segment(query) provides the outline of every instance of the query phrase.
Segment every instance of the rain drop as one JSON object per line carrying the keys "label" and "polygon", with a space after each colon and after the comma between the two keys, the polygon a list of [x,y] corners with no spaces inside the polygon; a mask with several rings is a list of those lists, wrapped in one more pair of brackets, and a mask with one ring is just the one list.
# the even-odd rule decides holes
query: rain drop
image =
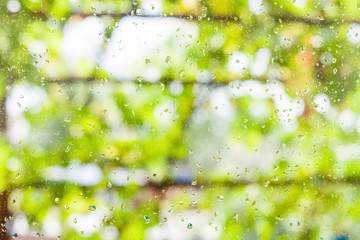
{"label": "rain drop", "polygon": [[165,63],[170,64],[171,62],[171,57],[169,56],[168,55],[165,59]]}
{"label": "rain drop", "polygon": [[90,205],[88,208],[89,211],[95,211],[96,210],[96,206],[94,205]]}
{"label": "rain drop", "polygon": [[64,117],[64,122],[71,122],[71,117],[70,116],[65,118]]}

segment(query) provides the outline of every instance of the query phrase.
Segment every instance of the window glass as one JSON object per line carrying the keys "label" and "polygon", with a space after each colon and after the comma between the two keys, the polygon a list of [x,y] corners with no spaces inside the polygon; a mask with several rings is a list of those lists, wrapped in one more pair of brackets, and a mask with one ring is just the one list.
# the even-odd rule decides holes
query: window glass
{"label": "window glass", "polygon": [[5,0],[0,3],[0,165],[0,239],[123,239],[175,240],[256,239],[357,239],[360,233],[359,219],[360,139],[360,67],[359,63],[360,25],[360,4],[353,0],[276,0],[122,0]]}

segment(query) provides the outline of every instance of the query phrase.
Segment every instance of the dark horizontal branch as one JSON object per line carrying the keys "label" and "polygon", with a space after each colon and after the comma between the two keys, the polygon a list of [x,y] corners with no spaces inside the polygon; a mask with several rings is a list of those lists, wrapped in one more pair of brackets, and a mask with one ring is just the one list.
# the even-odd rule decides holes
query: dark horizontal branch
{"label": "dark horizontal branch", "polygon": [[192,81],[183,81],[174,79],[166,78],[160,80],[156,82],[150,82],[142,81],[140,82],[136,80],[127,81],[123,81],[114,79],[103,79],[94,77],[82,78],[72,77],[68,77],[70,78],[54,79],[47,79],[43,82],[46,83],[50,83],[65,84],[86,83],[115,83],[119,84],[126,83],[130,83],[128,82],[144,85],[163,84],[167,85],[174,81],[176,81],[180,82],[184,85],[193,85],[214,86],[212,87],[220,86],[224,86],[229,85],[232,80],[226,81],[210,81],[206,82]]}
{"label": "dark horizontal branch", "polygon": [[[172,187],[189,187],[201,189],[205,187],[227,187],[229,188],[246,186],[251,185],[257,185],[260,187],[279,187],[302,186],[312,187],[328,185],[344,184],[355,185],[360,185],[360,177],[341,177],[343,178],[329,177],[312,176],[305,179],[299,179],[275,180],[270,178],[261,180],[245,180],[233,181],[229,180],[221,181],[216,181],[214,182],[210,180],[202,181],[198,181],[194,183],[190,182],[177,182],[173,180],[165,180],[158,182],[153,181],[149,180],[145,185],[138,185],[139,188],[151,188],[155,189],[160,190],[166,189]],[[23,184],[19,184],[10,185],[9,190],[13,189],[24,188],[29,188],[33,187],[36,188],[56,186],[59,185],[73,185],[74,183],[65,181],[57,182],[51,181],[41,180],[37,182],[32,182]],[[127,187],[132,184],[130,182],[129,185],[121,186],[116,186],[114,185],[110,188],[118,189],[122,189]],[[93,186],[88,187],[83,188],[93,188]]]}
{"label": "dark horizontal branch", "polygon": [[[122,12],[105,11],[101,12],[88,13],[84,12],[74,12],[70,15],[76,15],[84,17],[91,16],[99,16],[97,17],[107,16],[118,19],[128,16],[136,16],[146,18],[157,18],[174,17],[187,20],[194,21],[210,21],[233,22],[241,22],[241,16],[233,15],[214,15],[204,14],[200,15],[184,14],[164,14],[153,15],[143,14],[139,12],[134,11],[128,12]],[[320,17],[315,18],[313,17],[306,17],[287,14],[268,14],[268,16],[272,18],[277,22],[296,22],[322,26],[326,25],[337,24],[341,24],[360,23],[360,19],[328,19]],[[31,14],[34,16],[44,20],[48,18],[46,14],[42,12],[32,12]]]}
{"label": "dark horizontal branch", "polygon": [[[217,21],[240,21],[239,17],[230,15],[224,16],[193,15],[189,14],[163,14],[153,15],[137,13],[135,11],[127,12],[119,12],[105,11],[103,12],[96,12],[92,13],[80,12],[75,12],[71,13],[71,16],[77,15],[78,16],[84,17],[91,16],[95,16],[99,17],[108,16],[117,19],[121,19],[119,18],[130,16],[134,16],[146,18],[158,18],[175,17],[181,19],[191,20],[196,21],[200,20]],[[49,18],[44,12],[32,12],[31,14],[35,17],[45,20]]]}
{"label": "dark horizontal branch", "polygon": [[100,16],[98,17],[105,16],[109,16],[115,18],[120,18],[128,16],[134,16],[146,18],[158,18],[175,17],[181,19],[183,19],[195,21],[201,20],[216,21],[240,21],[239,17],[235,16],[215,16],[199,15],[183,14],[185,15],[179,14],[167,14],[153,15],[141,14],[137,14],[133,12],[129,13],[124,13],[107,12],[103,12],[99,13],[88,14],[84,13],[73,13],[84,17],[89,16]]}

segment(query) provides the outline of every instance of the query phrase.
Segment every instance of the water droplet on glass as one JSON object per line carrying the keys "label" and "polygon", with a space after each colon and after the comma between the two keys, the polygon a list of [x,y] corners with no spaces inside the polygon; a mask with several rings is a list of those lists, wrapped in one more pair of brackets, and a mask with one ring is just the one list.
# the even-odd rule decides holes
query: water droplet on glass
{"label": "water droplet on glass", "polygon": [[70,145],[68,145],[65,151],[65,152],[69,152],[71,148]]}
{"label": "water droplet on glass", "polygon": [[188,229],[192,229],[193,226],[192,223],[188,223],[187,227]]}
{"label": "water droplet on glass", "polygon": [[[141,77],[143,76],[137,76],[136,79],[139,83],[141,83],[143,78]],[[150,61],[150,60],[149,59],[149,61]]]}
{"label": "water droplet on glass", "polygon": [[140,9],[136,9],[135,14],[138,15],[142,15],[142,13]]}
{"label": "water droplet on glass", "polygon": [[90,205],[88,208],[89,211],[95,211],[96,210],[96,206],[94,205]]}
{"label": "water droplet on glass", "polygon": [[65,120],[63,121],[67,122],[71,122],[71,117],[67,117],[63,119]]}
{"label": "water droplet on glass", "polygon": [[150,223],[150,217],[145,215],[144,217],[146,224]]}
{"label": "water droplet on glass", "polygon": [[171,62],[171,57],[169,56],[168,55],[165,59],[165,63],[170,64]]}
{"label": "water droplet on glass", "polygon": [[299,135],[297,136],[299,140],[303,140],[304,139],[304,135]]}

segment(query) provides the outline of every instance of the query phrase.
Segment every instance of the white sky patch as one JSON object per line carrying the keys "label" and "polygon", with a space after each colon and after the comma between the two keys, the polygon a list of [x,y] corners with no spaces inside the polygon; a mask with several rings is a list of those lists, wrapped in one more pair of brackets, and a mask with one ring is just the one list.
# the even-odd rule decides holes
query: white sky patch
{"label": "white sky patch", "polygon": [[358,120],[356,122],[356,129],[359,134],[360,132],[360,118],[358,118]]}
{"label": "white sky patch", "polygon": [[45,43],[42,41],[36,40],[32,42],[31,42],[28,48],[29,52],[33,55],[35,63],[35,66],[39,67],[43,67],[45,64],[46,63],[45,60],[47,60],[48,56],[47,51],[47,47]]}
{"label": "white sky patch", "polygon": [[58,62],[52,61],[50,61],[50,62],[46,64],[44,69],[47,76],[51,79],[55,79],[59,77],[60,73],[59,67],[58,66]]}
{"label": "white sky patch", "polygon": [[156,77],[149,75],[148,69],[152,67],[163,69],[167,67],[165,60],[170,55],[172,64],[176,65],[184,62],[185,58],[185,49],[186,45],[191,44],[197,39],[198,33],[198,28],[196,24],[180,19],[168,17],[166,18],[146,18],[133,17],[125,17],[120,20],[113,32],[111,38],[101,62],[101,66],[114,77],[119,80],[128,81],[138,76],[145,77],[150,81],[159,80],[159,72],[153,73]]}
{"label": "white sky patch", "polygon": [[81,0],[69,0],[70,3],[73,8],[78,8],[81,3]]}
{"label": "white sky patch", "polygon": [[113,226],[107,226],[103,228],[100,235],[103,238],[101,239],[108,240],[112,240],[119,239],[119,229],[118,231],[117,227]]}
{"label": "white sky patch", "polygon": [[27,137],[31,127],[27,120],[22,116],[24,111],[30,111],[31,113],[36,114],[40,112],[42,105],[47,99],[47,95],[44,89],[36,86],[31,86],[27,84],[18,84],[12,88],[6,101],[6,112],[9,117],[8,126],[7,136],[9,140],[12,144],[19,144],[20,141],[25,141],[26,137]]}
{"label": "white sky patch", "polygon": [[241,97],[250,96],[254,98],[254,99],[258,99],[260,100],[268,97],[265,91],[265,86],[258,81],[256,80],[248,80],[242,81],[238,80],[232,82],[232,86],[229,87],[230,92],[233,96],[238,98]]}
{"label": "white sky patch", "polygon": [[360,145],[358,144],[348,144],[346,145],[334,144],[331,149],[335,149],[334,150],[336,157],[336,159],[340,161],[345,161],[358,160],[360,157]]}
{"label": "white sky patch", "polygon": [[210,81],[211,79],[211,75],[209,71],[204,69],[200,69],[200,71],[199,69],[196,75],[196,79],[198,82],[202,82],[205,83]]}
{"label": "white sky patch", "polygon": [[66,181],[67,179],[67,173],[65,168],[61,166],[57,165],[53,165],[55,166],[51,166],[45,169],[44,174],[45,178],[54,181]]}
{"label": "white sky patch", "polygon": [[321,114],[328,114],[330,110],[331,106],[330,99],[326,94],[322,93],[315,95],[313,102],[314,100],[315,108],[314,106],[315,111]]}
{"label": "white sky patch", "polygon": [[31,42],[29,46],[29,52],[32,54],[43,55],[45,54],[47,50],[47,46],[46,45],[43,41],[38,40],[34,40],[36,41]]}
{"label": "white sky patch", "polygon": [[182,93],[184,88],[182,82],[178,81],[172,81],[169,86],[169,91],[173,96],[177,96],[181,94]]}
{"label": "white sky patch", "polygon": [[44,172],[44,176],[48,179],[54,181],[67,181],[74,182],[82,186],[94,186],[102,180],[103,176],[101,169],[98,165],[91,163],[85,164],[85,165],[77,161],[72,161],[67,168],[57,165],[46,168]]}
{"label": "white sky patch", "polygon": [[67,169],[68,173],[68,177],[67,177],[69,181],[75,182],[82,186],[93,186],[100,182],[103,176],[101,169],[98,165],[92,163],[86,164],[84,165],[79,162],[74,162],[69,165]]}
{"label": "white sky patch", "polygon": [[256,53],[254,62],[252,62],[250,66],[250,70],[251,74],[257,77],[257,76],[261,76],[265,74],[267,71],[271,56],[271,53],[269,49],[267,48],[260,48]]}
{"label": "white sky patch", "polygon": [[140,6],[140,11],[145,15],[159,15],[161,14],[163,9],[162,6],[162,2],[159,0],[142,0]]}
{"label": "white sky patch", "polygon": [[123,168],[116,168],[109,173],[108,177],[111,183],[115,185],[116,186],[126,186],[132,183],[134,183],[141,186],[146,184],[148,175],[146,171],[142,169],[137,169],[133,171]]}
{"label": "white sky patch", "polygon": [[171,124],[171,122],[175,119],[176,115],[176,109],[174,105],[174,101],[172,100],[170,100],[161,104],[156,107],[155,108],[153,113],[155,118],[161,125],[165,127]]}
{"label": "white sky patch", "polygon": [[45,236],[47,237],[51,237],[55,238],[61,234],[62,232],[62,227],[61,223],[59,219],[61,218],[60,215],[60,211],[58,208],[54,207],[50,207],[47,212],[47,214],[43,221],[43,229],[42,227]]}
{"label": "white sky patch", "polygon": [[230,95],[227,88],[218,88],[211,91],[209,96],[210,100],[210,104],[212,112],[222,119],[230,121],[234,116],[234,110],[229,100]]}
{"label": "white sky patch", "polygon": [[[218,239],[221,234],[222,226],[214,216],[214,213],[205,210],[201,210],[201,214],[197,214],[194,210],[189,210],[178,213],[173,213],[174,211],[169,213],[165,209],[163,212],[168,214],[161,214],[161,219],[164,219],[166,216],[166,222],[161,226],[156,225],[148,230],[147,230],[146,234],[146,238],[150,240],[187,240],[200,239],[213,240]],[[187,227],[189,223],[193,224],[191,230]],[[218,231],[215,230],[214,226],[218,226]],[[213,223],[211,227],[209,224],[209,221]],[[184,221],[180,221],[183,217]]]}
{"label": "white sky patch", "polygon": [[293,2],[293,5],[298,8],[302,8],[306,6],[308,0],[295,0],[295,2]]}
{"label": "white sky patch", "polygon": [[236,80],[229,87],[230,94],[234,97],[240,98],[241,97],[250,96],[257,100],[268,98],[272,98],[274,102],[275,108],[277,109],[278,115],[283,126],[286,130],[291,131],[296,130],[298,124],[297,119],[298,116],[302,115],[305,108],[305,104],[303,100],[299,98],[292,99],[285,91],[284,87],[281,83],[277,82],[271,82],[267,84],[262,84],[256,80],[248,80],[244,81]]}
{"label": "white sky patch", "polygon": [[9,121],[7,131],[7,137],[10,142],[15,145],[20,144],[20,142],[25,141],[30,131],[30,125],[27,120],[26,120],[22,117],[16,117],[18,118],[14,118]]}
{"label": "white sky patch", "polygon": [[[90,212],[84,214],[78,213],[71,214],[67,219],[67,224],[77,231],[78,233],[82,233],[83,231],[83,235],[88,237],[99,230],[101,227],[102,221],[105,216],[109,217],[109,211],[106,209],[102,209],[104,208],[96,207],[98,208],[94,211],[88,211]],[[74,222],[75,217],[76,221]]]}
{"label": "white sky patch", "polygon": [[[217,170],[218,174],[220,174],[224,176],[229,176],[236,181],[240,180],[236,173],[243,173],[246,168],[250,170],[261,169],[263,171],[270,170],[277,158],[276,153],[277,146],[277,141],[273,142],[278,136],[272,136],[264,140],[263,143],[258,147],[258,151],[254,151],[254,149],[251,149],[245,144],[237,142],[232,142],[230,146],[229,145],[229,150],[225,151],[222,157],[223,161],[220,166]],[[241,178],[247,178],[251,177],[251,175],[242,175]],[[242,141],[246,141],[247,136],[241,136]],[[234,166],[240,167],[239,169],[235,169]],[[227,175],[227,172],[232,173],[229,175]]]}
{"label": "white sky patch", "polygon": [[240,51],[235,51],[237,52],[233,52],[229,57],[229,59],[227,65],[227,66],[230,72],[237,74],[239,74],[241,73],[248,68],[249,63],[249,59],[244,53]]}
{"label": "white sky patch", "polygon": [[356,43],[360,42],[360,25],[355,23],[354,24],[350,24],[348,29],[347,36],[348,40],[352,43]]}
{"label": "white sky patch", "polygon": [[23,214],[18,214],[14,216],[14,218],[13,223],[11,229],[11,234],[13,234],[17,233],[17,234],[22,236],[26,235],[29,231],[29,226],[27,217]]}
{"label": "white sky patch", "polygon": [[82,21],[70,20],[65,26],[63,32],[63,38],[61,44],[61,54],[67,65],[71,70],[75,70],[81,60],[85,60],[94,67],[99,56],[101,52],[102,48],[104,32],[104,25],[101,18],[91,16],[80,20]]}
{"label": "white sky patch", "polygon": [[25,84],[18,84],[20,85],[15,85],[12,89],[6,102],[6,109],[8,116],[12,117],[16,117],[21,115],[25,110],[29,110],[32,113],[37,114],[41,109],[41,105],[46,101],[47,95],[44,89],[40,87],[35,86],[33,87],[29,85]]}
{"label": "white sky patch", "polygon": [[273,99],[275,107],[278,113],[279,118],[282,125],[287,131],[292,131],[296,130],[297,126],[298,126],[297,117],[303,114],[305,108],[305,104],[303,100],[299,98],[292,99],[285,91],[284,87],[281,83],[277,82],[273,82],[268,84],[269,88],[268,94]]}
{"label": "white sky patch", "polygon": [[8,10],[9,11],[13,13],[15,13],[20,11],[21,5],[19,1],[15,0],[12,0],[8,1],[8,2],[6,6]]}
{"label": "white sky patch", "polygon": [[144,71],[143,76],[142,74],[144,80],[151,83],[158,82],[156,81],[160,80],[162,74],[160,69],[157,67],[149,67],[151,68],[144,69]]}
{"label": "white sky patch", "polygon": [[256,14],[254,15],[258,15],[266,12],[266,9],[263,1],[261,0],[251,0],[249,1],[248,2],[248,7],[251,13]]}
{"label": "white sky patch", "polygon": [[341,127],[343,131],[348,132],[353,128],[356,120],[356,117],[354,112],[350,110],[343,110],[345,111],[341,112],[338,118],[338,122],[340,127]]}

